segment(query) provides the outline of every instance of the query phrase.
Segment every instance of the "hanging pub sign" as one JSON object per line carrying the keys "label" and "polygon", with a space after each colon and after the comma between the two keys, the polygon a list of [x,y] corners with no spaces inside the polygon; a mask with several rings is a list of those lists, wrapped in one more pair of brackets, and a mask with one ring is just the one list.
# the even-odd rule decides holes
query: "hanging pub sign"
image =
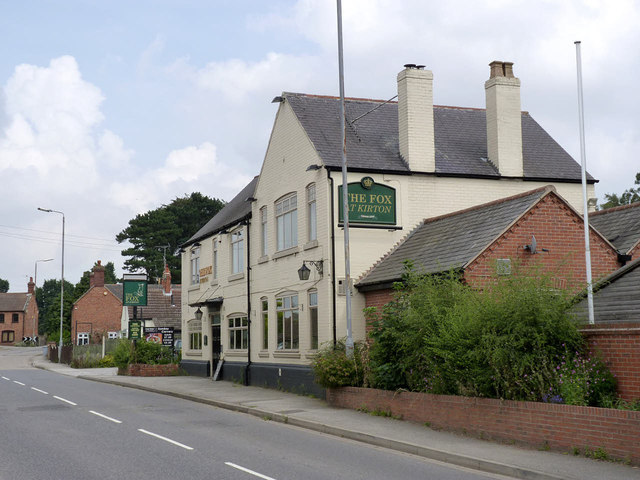
{"label": "hanging pub sign", "polygon": [[147,306],[147,276],[143,274],[125,274],[123,281],[123,296],[122,300],[124,306]]}
{"label": "hanging pub sign", "polygon": [[[348,193],[349,223],[362,224],[375,224],[396,225],[396,192],[394,188],[384,185],[375,183],[374,179],[368,176],[362,178],[360,182],[348,183]],[[339,222],[343,222],[343,201],[342,184],[338,188],[339,216]]]}

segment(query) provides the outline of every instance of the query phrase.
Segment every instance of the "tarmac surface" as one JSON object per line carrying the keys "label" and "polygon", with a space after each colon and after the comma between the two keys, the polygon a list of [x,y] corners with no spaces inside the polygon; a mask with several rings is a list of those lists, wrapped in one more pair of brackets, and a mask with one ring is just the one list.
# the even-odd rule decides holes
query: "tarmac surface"
{"label": "tarmac surface", "polygon": [[485,472],[526,480],[605,480],[640,479],[640,468],[619,463],[598,461],[592,459],[549,451],[539,451],[491,442],[442,431],[437,431],[416,423],[375,416],[356,411],[331,407],[323,400],[260,387],[248,387],[225,381],[214,382],[208,378],[185,376],[155,377],[138,377],[118,376],[115,368],[89,369],[73,369],[67,365],[52,363],[39,354],[30,360],[34,367],[94,381],[108,383],[173,396],[226,409],[253,415],[261,418],[394,450]]}

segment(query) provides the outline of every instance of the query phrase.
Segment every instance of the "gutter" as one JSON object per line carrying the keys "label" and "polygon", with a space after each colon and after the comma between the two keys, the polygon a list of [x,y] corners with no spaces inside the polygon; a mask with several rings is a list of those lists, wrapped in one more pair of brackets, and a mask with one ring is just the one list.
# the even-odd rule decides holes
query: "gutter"
{"label": "gutter", "polygon": [[245,370],[244,382],[245,386],[249,386],[250,382],[249,375],[250,377],[251,357],[251,326],[252,322],[251,315],[251,276],[250,253],[250,221],[248,217],[243,224],[246,225],[247,237],[247,363]]}
{"label": "gutter", "polygon": [[330,182],[331,192],[330,198],[331,220],[331,265],[332,287],[332,339],[334,348],[337,342],[336,333],[336,287],[335,264],[335,224],[334,201],[334,183],[329,169],[327,169],[327,177]]}

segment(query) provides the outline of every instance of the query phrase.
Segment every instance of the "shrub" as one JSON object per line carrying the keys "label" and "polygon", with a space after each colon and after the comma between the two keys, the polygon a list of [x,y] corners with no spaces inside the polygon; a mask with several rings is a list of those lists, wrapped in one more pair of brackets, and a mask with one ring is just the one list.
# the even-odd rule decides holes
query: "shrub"
{"label": "shrub", "polygon": [[358,342],[354,346],[353,358],[349,358],[346,353],[346,348],[345,341],[342,340],[333,345],[324,346],[317,354],[312,365],[317,383],[325,388],[347,386],[363,386],[365,382],[366,346]]}
{"label": "shrub", "polygon": [[134,343],[127,339],[121,339],[113,353],[113,358],[115,365],[120,368],[126,368],[130,363],[151,364],[164,364],[175,363],[177,357],[174,357],[170,348],[161,345],[154,342],[149,342],[142,340],[138,340],[134,347]]}
{"label": "shrub", "polygon": [[553,281],[544,275],[499,277],[488,283],[481,292],[463,284],[455,271],[439,275],[417,275],[408,263],[403,282],[397,286],[396,299],[384,308],[380,317],[372,321],[371,376],[374,387],[389,389],[406,388],[411,390],[447,394],[539,401],[555,383],[555,360],[567,348],[580,352],[584,343],[576,325],[566,312],[568,303],[566,295],[552,288]]}

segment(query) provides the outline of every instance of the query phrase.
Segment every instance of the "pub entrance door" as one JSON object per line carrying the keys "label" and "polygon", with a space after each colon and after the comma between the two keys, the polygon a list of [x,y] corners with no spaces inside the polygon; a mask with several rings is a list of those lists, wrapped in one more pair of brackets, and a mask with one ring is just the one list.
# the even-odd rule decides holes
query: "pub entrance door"
{"label": "pub entrance door", "polygon": [[211,375],[213,377],[221,357],[222,351],[221,337],[221,333],[220,312],[215,313],[211,314],[211,344],[212,352]]}

